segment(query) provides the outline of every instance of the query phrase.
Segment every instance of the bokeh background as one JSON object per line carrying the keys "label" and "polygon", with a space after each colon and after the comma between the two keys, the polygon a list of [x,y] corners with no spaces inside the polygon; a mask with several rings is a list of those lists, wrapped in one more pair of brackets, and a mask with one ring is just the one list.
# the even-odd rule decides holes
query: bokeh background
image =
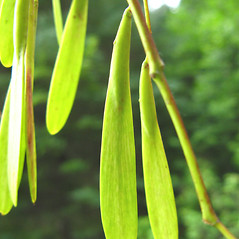
{"label": "bokeh background", "polygon": [[[51,0],[40,0],[36,48],[34,97],[38,166],[38,198],[34,207],[30,201],[26,170],[20,187],[19,205],[6,216],[0,216],[0,239],[104,239],[100,218],[99,199],[99,160],[101,140],[101,131],[103,114],[113,41],[123,12],[127,5],[124,0],[90,0],[87,36],[83,67],[76,100],[69,119],[63,130],[55,136],[49,136],[45,124],[45,108],[51,75],[58,48],[53,22]],[[221,219],[235,235],[239,236],[239,63],[239,20],[237,0],[203,0],[197,1],[183,0],[177,9],[171,9],[165,6],[151,13],[153,35],[161,56],[165,63],[165,70],[168,81],[188,130],[210,196],[216,211]],[[217,230],[204,224],[201,219],[200,209],[188,169],[172,124],[158,90],[155,87],[155,96],[157,104],[158,118],[170,168],[176,199],[178,214],[180,239],[218,239],[223,238]],[[141,63],[144,59],[144,53],[134,23],[133,24],[131,60],[131,86],[136,146],[139,220],[138,239],[153,239],[148,220],[143,183],[141,157],[140,124],[138,101],[138,86]],[[0,104],[2,108],[10,78],[10,70],[0,66]],[[62,5],[65,20],[71,1],[63,0]]]}

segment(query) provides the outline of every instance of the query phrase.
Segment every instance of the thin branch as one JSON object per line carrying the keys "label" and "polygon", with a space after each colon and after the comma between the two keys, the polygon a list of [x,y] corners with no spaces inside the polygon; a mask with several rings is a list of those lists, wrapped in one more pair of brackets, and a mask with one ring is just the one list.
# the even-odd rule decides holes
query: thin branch
{"label": "thin branch", "polygon": [[215,226],[226,238],[231,239],[238,239],[232,234],[231,233],[228,229],[227,226],[226,228],[219,220],[219,222],[215,224]]}
{"label": "thin branch", "polygon": [[144,5],[145,17],[148,28],[150,32],[151,33],[152,33],[151,24],[150,16],[148,4],[148,0],[144,0]]}

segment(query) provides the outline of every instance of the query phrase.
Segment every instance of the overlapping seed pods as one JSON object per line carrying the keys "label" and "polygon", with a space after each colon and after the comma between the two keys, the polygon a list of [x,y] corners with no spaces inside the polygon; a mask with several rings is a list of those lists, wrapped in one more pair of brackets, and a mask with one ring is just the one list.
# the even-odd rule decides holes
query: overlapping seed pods
{"label": "overlapping seed pods", "polygon": [[131,13],[128,8],[124,13],[114,44],[111,65],[108,87],[105,105],[102,138],[101,154],[100,177],[100,198],[101,214],[104,231],[107,239],[133,239],[137,237],[137,204],[136,181],[135,150],[133,123],[130,92],[129,69],[130,47],[131,23]]}
{"label": "overlapping seed pods", "polygon": [[8,145],[8,180],[11,198],[14,205],[17,205],[18,186],[17,188],[20,161],[22,158],[20,156],[22,136],[24,132],[24,126],[23,122],[25,114],[24,90],[25,70],[25,56],[27,40],[28,23],[29,13],[29,0],[16,0],[15,10],[14,17],[14,51],[12,72],[11,81],[10,101],[9,120]]}
{"label": "overlapping seed pods", "polygon": [[[2,215],[6,215],[11,209],[13,205],[13,203],[11,199],[10,193],[8,185],[8,152],[7,154],[8,148],[8,133],[9,117],[10,95],[10,86],[9,88],[3,109],[3,112],[1,116],[0,133],[0,166],[1,164],[0,171],[0,212]],[[19,186],[22,174],[24,161],[22,158],[20,161],[18,179],[18,188]],[[21,152],[20,157],[24,157],[23,152]]]}
{"label": "overlapping seed pods", "polygon": [[77,90],[82,63],[83,57],[85,39],[86,31],[87,20],[88,4],[88,0],[73,0],[65,26],[60,45],[56,61],[54,68],[48,97],[47,110],[46,122],[48,130],[51,134],[55,134],[60,131],[66,122],[71,110]]}
{"label": "overlapping seed pods", "polygon": [[151,80],[149,72],[149,67],[146,61],[144,62],[141,69],[140,86],[140,105],[142,137],[142,151],[143,165],[145,189],[147,206],[149,218],[153,234],[155,239],[178,239],[178,229],[176,208],[172,184],[169,169],[160,132],[158,124]]}
{"label": "overlapping seed pods", "polygon": [[9,89],[5,102],[3,112],[1,119],[0,132],[0,176],[1,180],[0,187],[0,213],[7,214],[13,205],[17,206],[18,191],[26,153],[27,160],[30,190],[32,201],[35,202],[36,198],[36,160],[35,137],[33,110],[32,100],[34,57],[35,43],[36,23],[38,3],[37,0],[16,0],[14,12],[13,41],[14,47],[12,74]]}

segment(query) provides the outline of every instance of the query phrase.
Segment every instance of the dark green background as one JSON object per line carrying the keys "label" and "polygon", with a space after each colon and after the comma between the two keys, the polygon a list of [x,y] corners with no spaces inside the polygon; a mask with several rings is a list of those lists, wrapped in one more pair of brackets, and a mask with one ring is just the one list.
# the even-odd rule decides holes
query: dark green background
{"label": "dark green background", "polygon": [[[11,211],[9,215],[0,218],[0,239],[104,239],[100,218],[99,199],[99,159],[101,139],[101,130],[105,97],[113,42],[123,11],[127,7],[126,0],[90,0],[89,17],[84,62],[76,100],[69,119],[63,130],[55,136],[49,136],[45,126],[45,112],[47,95],[53,67],[58,48],[54,29],[51,0],[40,0],[36,50],[34,96],[38,166],[38,197],[35,207],[30,202],[26,170],[24,174],[19,193],[19,205]],[[153,33],[159,52],[165,63],[165,70],[168,81],[188,130],[207,187],[215,209],[221,219],[235,235],[239,236],[239,83],[239,20],[238,9],[239,5],[237,0],[203,0],[197,1],[183,0],[179,8],[174,10],[164,7],[151,13]],[[218,239],[223,238],[216,229],[203,224],[197,199],[186,163],[172,124],[159,93],[155,87],[155,93],[159,122],[172,176],[178,213],[180,239]],[[133,22],[131,61],[131,87],[136,145],[139,217],[139,239],[153,239],[148,220],[143,184],[141,158],[140,125],[138,101],[138,85],[141,64],[144,59],[144,53],[135,27]],[[0,67],[0,102],[2,107],[10,78],[10,70]],[[65,19],[69,6],[69,1],[64,0],[62,6]]]}

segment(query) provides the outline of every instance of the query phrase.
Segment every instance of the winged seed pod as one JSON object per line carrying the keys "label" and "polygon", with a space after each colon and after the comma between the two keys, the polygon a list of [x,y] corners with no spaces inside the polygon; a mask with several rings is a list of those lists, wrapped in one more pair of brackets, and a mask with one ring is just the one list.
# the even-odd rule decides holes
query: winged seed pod
{"label": "winged seed pod", "polygon": [[0,10],[0,59],[4,67],[12,67],[13,57],[14,48],[13,43],[13,32],[14,12],[14,8],[16,0],[2,0],[2,4]]}
{"label": "winged seed pod", "polygon": [[137,237],[137,204],[136,181],[135,149],[133,123],[130,91],[129,72],[130,45],[131,25],[131,13],[128,8],[124,13],[114,44],[111,65],[108,87],[105,106],[102,139],[101,154],[100,177],[100,201],[102,222],[106,238],[109,239],[133,239]]}
{"label": "winged seed pod", "polygon": [[86,31],[87,20],[88,4],[88,0],[73,0],[67,20],[65,26],[61,42],[56,61],[54,68],[50,86],[47,105],[46,122],[47,127],[50,134],[55,134],[59,132],[62,128],[66,122],[71,110],[73,104],[77,89],[82,64]]}
{"label": "winged seed pod", "polygon": [[26,126],[23,124],[25,115],[24,92],[24,86],[25,68],[24,70],[25,53],[27,41],[27,33],[29,10],[29,0],[17,0],[16,3],[14,13],[14,52],[11,82],[10,102],[9,117],[8,147],[8,180],[10,193],[12,201],[15,206],[17,205],[18,186],[19,168],[20,163],[21,165],[21,160],[25,160],[21,156],[22,145],[25,144],[25,138],[23,138],[24,132],[23,128]]}
{"label": "winged seed pod", "polygon": [[158,124],[151,80],[149,72],[149,67],[147,62],[144,62],[141,69],[140,86],[140,108],[141,118],[142,140],[142,152],[143,162],[144,180],[148,213],[151,226],[153,233],[155,239],[178,239],[178,233],[177,216],[174,195],[168,166],[163,144]]}

